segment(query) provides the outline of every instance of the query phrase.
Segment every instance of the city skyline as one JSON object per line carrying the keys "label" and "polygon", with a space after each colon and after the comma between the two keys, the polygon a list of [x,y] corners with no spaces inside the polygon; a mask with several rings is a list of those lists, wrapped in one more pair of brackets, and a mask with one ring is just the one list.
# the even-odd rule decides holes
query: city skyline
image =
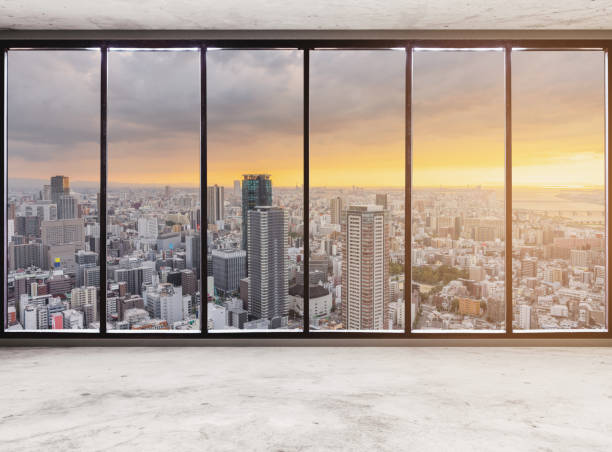
{"label": "city skyline", "polygon": [[[494,191],[472,186],[469,190],[417,190],[411,218],[413,223],[413,321],[416,329],[498,329],[503,318],[503,217]],[[533,209],[521,209],[513,214],[513,283],[520,288],[520,296],[514,301],[514,321],[520,329],[581,326],[592,328],[601,324],[601,279],[604,272],[602,222],[592,217],[582,226],[572,223],[572,216],[556,217],[540,213]],[[28,269],[22,276],[36,279],[39,289],[32,288],[28,304],[49,303],[42,318],[25,305],[17,303],[15,317],[26,324],[47,322],[55,328],[72,328],[74,322],[82,328],[96,320],[93,307],[95,291],[88,281],[100,274],[95,252],[89,250],[91,236],[84,241],[84,226],[95,234],[94,197],[79,199],[79,216],[61,220],[52,200],[70,191],[69,176],[55,175],[40,190],[39,197],[25,198],[13,205],[18,218],[32,218],[27,210],[31,205],[44,221],[40,222],[43,248],[48,246],[49,260],[45,264],[39,242],[12,244],[10,263],[15,271],[15,259],[48,268],[76,274],[78,284],[68,297],[70,309],[46,292],[60,290],[69,280],[57,279],[57,273]],[[122,298],[122,288],[112,289],[126,306],[120,308],[111,296],[109,308],[118,312],[117,328],[125,328],[124,315],[130,318],[130,329],[169,329],[173,324],[184,329],[193,321],[195,289],[198,276],[195,271],[194,251],[200,248],[191,244],[196,216],[191,219],[191,228],[185,224],[185,243],[181,245],[174,226],[160,221],[174,216],[170,211],[175,201],[186,202],[185,193],[166,188],[141,200],[162,209],[153,215],[138,216],[137,233],[141,245],[157,243],[159,253],[156,261],[172,267],[152,274],[153,261],[142,260],[148,253],[130,255],[138,264],[116,261],[109,270],[117,282],[125,281],[128,298]],[[319,281],[315,294],[313,328],[355,328],[338,316],[337,308],[346,316],[346,300],[340,304],[339,283],[352,287],[344,281],[347,255],[336,253],[352,247],[343,218],[340,243],[336,232],[332,200],[343,199],[335,215],[345,212],[350,215],[357,205],[375,205],[401,221],[403,197],[367,190],[340,192],[330,189],[311,194],[311,208],[316,224],[313,231],[310,281]],[[394,297],[384,302],[385,324],[390,328],[401,326],[404,318],[403,301],[394,302],[401,293],[403,272],[397,273],[402,261],[403,222],[395,222],[388,244],[385,231],[379,236],[391,254],[382,261],[394,267],[388,280]],[[226,298],[214,296],[211,310],[223,310],[236,318],[218,328],[219,316],[211,318],[213,329],[235,328],[261,328],[267,320],[249,316],[236,296],[244,273],[231,275],[233,287]],[[224,220],[233,226],[231,232],[213,246],[212,259],[245,259],[246,253],[239,255],[227,248],[239,242],[241,226],[235,223],[240,204],[233,192],[227,219],[222,211],[209,220],[209,232],[222,232]],[[293,260],[289,303],[296,316],[300,311],[299,260]],[[132,205],[122,193],[109,191],[111,209],[131,209]],[[228,277],[245,265],[243,261],[232,269],[219,270],[213,263],[216,290],[218,276]],[[26,223],[12,222],[33,237],[40,233]],[[284,206],[292,202],[280,190],[276,202]],[[282,316],[268,319],[276,327],[287,325]],[[534,284],[539,284],[537,305],[533,303]],[[332,261],[334,267],[321,267],[321,258]],[[572,200],[565,200],[566,212],[572,210]],[[326,274],[320,268],[330,271],[327,283],[320,278]],[[177,245],[186,250],[173,257]],[[270,206],[274,201],[270,198],[260,202]],[[282,253],[271,262],[281,262]],[[276,207],[257,207],[261,209],[283,209]],[[159,310],[174,309],[162,315]],[[269,175],[244,175],[251,178]],[[248,276],[253,276],[250,263]],[[225,250],[216,255],[214,249]],[[139,281],[147,281],[146,289]]]}

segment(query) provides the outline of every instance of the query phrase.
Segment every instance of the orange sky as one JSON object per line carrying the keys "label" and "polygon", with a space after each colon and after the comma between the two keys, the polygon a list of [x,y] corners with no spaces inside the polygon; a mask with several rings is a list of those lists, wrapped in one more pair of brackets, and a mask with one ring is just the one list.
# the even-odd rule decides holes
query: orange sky
{"label": "orange sky", "polygon": [[[311,186],[404,186],[404,56],[402,52],[345,51],[336,53],[319,51],[311,56]],[[513,181],[516,186],[601,186],[604,182],[604,61],[602,52],[513,52]],[[417,186],[504,185],[504,114],[503,57],[502,52],[416,52],[414,58],[413,119],[413,183]],[[218,88],[220,95],[209,102],[208,182],[229,186],[247,172],[271,173],[274,186],[302,185],[301,55],[297,52],[237,53],[226,59],[222,52],[211,52],[209,63],[209,91]],[[113,136],[113,131],[125,126],[123,119],[109,124],[109,182],[182,185],[199,185],[199,117],[191,102],[184,121],[179,110],[192,91],[176,92],[163,87],[168,79],[141,63],[126,61],[125,70],[139,68],[158,95],[158,111],[138,110],[139,95],[134,95],[128,126]],[[47,79],[30,70],[36,53],[9,56],[9,112],[9,177],[47,178],[51,174],[68,174],[72,180],[98,181],[98,148],[96,142],[84,140],[64,147],[11,129],[11,100],[34,88],[68,93],[58,111],[43,112],[52,102],[32,103],[31,109],[43,110],[42,118],[64,114],[65,122],[56,127],[68,130],[75,118],[88,114],[93,118],[81,130],[90,126],[94,140],[97,135],[97,109],[78,107],[87,95],[69,96],[70,92],[85,92],[83,73],[66,74],[66,65],[58,65],[55,77],[47,64]],[[20,109],[26,131],[39,128],[43,119],[29,118],[27,104]],[[186,65],[194,65],[189,84],[197,84],[197,55],[186,55]],[[74,65],[92,65],[89,75],[95,75],[95,56],[86,55]],[[241,58],[247,58],[244,73],[239,71]],[[236,104],[218,114],[224,102]],[[185,127],[174,131],[173,119]],[[269,67],[257,67],[258,61],[263,59]],[[110,97],[109,115],[116,107]],[[166,64],[168,72],[178,63]],[[164,65],[163,59],[151,64]],[[150,87],[141,91],[149,96]],[[132,88],[138,92],[138,80]],[[58,158],[65,151],[68,158]],[[131,101],[128,94],[122,103]]]}

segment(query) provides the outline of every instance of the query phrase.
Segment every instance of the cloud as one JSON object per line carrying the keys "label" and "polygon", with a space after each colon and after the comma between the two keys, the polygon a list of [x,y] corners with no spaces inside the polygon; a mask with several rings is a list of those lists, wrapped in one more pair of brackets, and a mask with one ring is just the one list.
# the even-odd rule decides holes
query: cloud
{"label": "cloud", "polygon": [[[405,91],[405,54],[400,51],[319,51],[311,51],[310,91],[311,95],[311,183],[333,185],[334,174],[344,170],[342,179],[360,185],[384,181],[403,184]],[[220,50],[207,53],[208,179],[226,185],[245,171],[271,171],[277,184],[302,183],[303,53],[295,50]],[[109,52],[109,177],[118,181],[195,181],[199,178],[200,81],[198,52]],[[9,174],[14,177],[45,177],[70,170],[72,179],[97,180],[100,172],[95,164],[99,149],[99,51],[10,51],[8,73]],[[453,174],[439,166],[442,159],[449,166],[496,168],[503,163],[504,113],[504,57],[502,52],[418,52],[414,54],[413,120],[415,169]],[[514,52],[513,57],[514,156],[539,166],[570,154],[603,155],[604,97],[604,61],[602,52]],[[89,162],[85,169],[71,162]]]}
{"label": "cloud", "polygon": [[10,51],[8,58],[8,133],[9,157],[17,153],[23,159],[35,161],[51,161],[78,157],[84,148],[92,149],[91,145],[99,143],[99,101],[100,97],[99,51],[23,51]]}

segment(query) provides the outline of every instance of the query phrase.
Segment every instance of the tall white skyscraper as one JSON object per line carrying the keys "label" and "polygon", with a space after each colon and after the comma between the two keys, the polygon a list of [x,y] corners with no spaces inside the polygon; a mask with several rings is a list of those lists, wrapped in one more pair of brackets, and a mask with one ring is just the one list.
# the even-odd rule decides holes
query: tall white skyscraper
{"label": "tall white skyscraper", "polygon": [[287,253],[288,231],[288,221],[287,214],[282,208],[269,206],[258,206],[248,211],[248,272],[249,276],[248,297],[248,305],[249,313],[260,319],[270,319],[286,316],[288,312],[288,258]]}
{"label": "tall white skyscraper", "polygon": [[360,330],[373,330],[388,329],[392,327],[389,312],[390,293],[389,286],[389,249],[390,245],[388,212],[378,205],[350,206],[343,215],[342,228],[343,249],[342,276],[342,316],[345,329]]}

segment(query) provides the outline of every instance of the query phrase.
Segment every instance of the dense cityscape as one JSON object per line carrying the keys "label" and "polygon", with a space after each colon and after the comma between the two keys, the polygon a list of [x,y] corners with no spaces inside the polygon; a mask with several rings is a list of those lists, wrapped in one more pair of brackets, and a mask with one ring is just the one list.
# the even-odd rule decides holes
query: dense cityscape
{"label": "dense cityscape", "polygon": [[[300,330],[303,326],[305,284],[309,284],[311,330],[403,330],[405,326],[405,268],[404,191],[399,189],[312,188],[310,195],[310,273],[304,277],[303,187],[274,188],[271,174],[245,174],[229,188],[216,185],[207,187],[207,294],[209,330]],[[199,331],[201,282],[201,214],[198,190],[166,186],[161,188],[110,188],[107,201],[107,329]],[[412,255],[411,314],[413,330],[505,330],[505,229],[503,197],[498,190],[478,187],[413,189],[412,197]],[[74,191],[67,176],[57,175],[37,190],[10,193],[8,208],[9,265],[7,310],[9,330],[95,330],[99,328],[100,254],[99,198],[95,189]],[[520,330],[605,328],[605,254],[603,196],[598,190],[557,190],[551,196],[569,209],[552,211],[544,201],[536,207],[521,207],[520,198],[513,209],[512,237],[513,327]]]}

